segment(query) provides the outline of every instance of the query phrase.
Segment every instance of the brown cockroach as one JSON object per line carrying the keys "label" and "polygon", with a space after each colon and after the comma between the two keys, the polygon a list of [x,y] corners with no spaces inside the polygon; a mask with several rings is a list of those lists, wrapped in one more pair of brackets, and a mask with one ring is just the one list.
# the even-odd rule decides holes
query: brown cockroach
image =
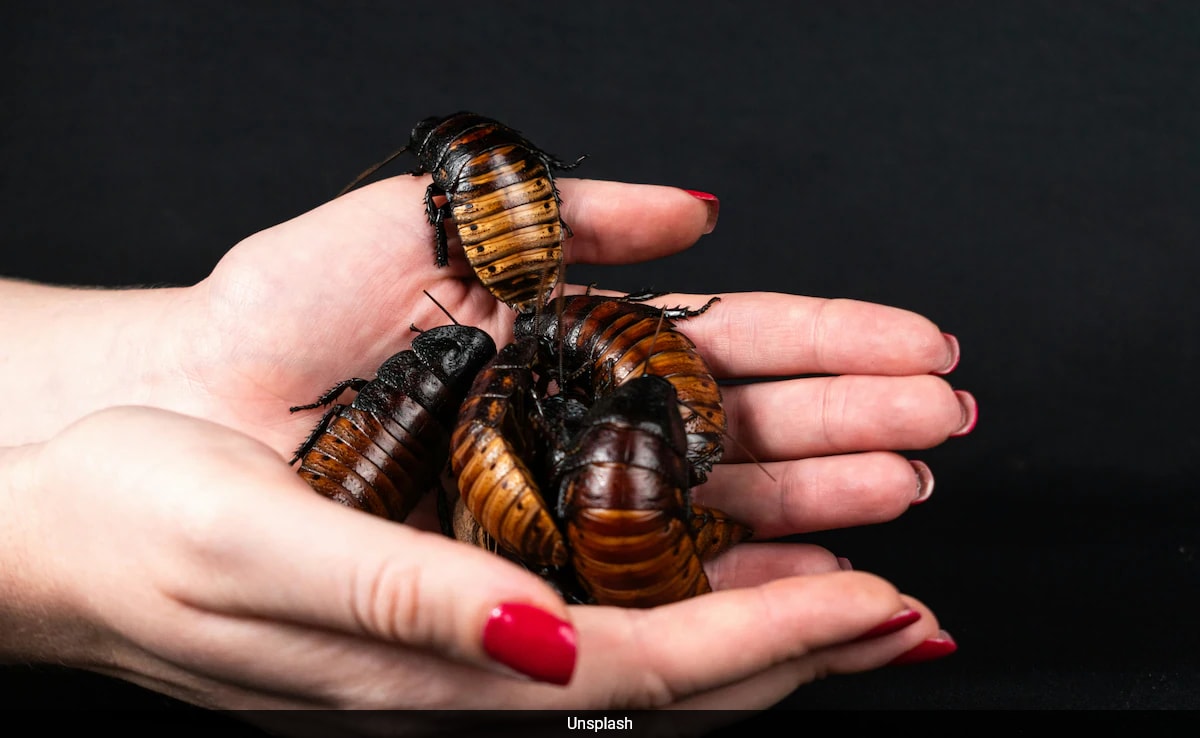
{"label": "brown cockroach", "polygon": [[348,388],[359,392],[349,405],[333,405],[298,449],[291,463],[300,462],[298,473],[318,492],[342,504],[393,520],[404,521],[423,493],[433,485],[447,460],[450,434],[460,406],[476,375],[496,353],[495,343],[485,331],[456,324],[425,330],[413,340],[411,348],[393,355],[381,365],[374,380],[355,378],[340,382],[313,403],[290,408],[291,413],[325,406],[336,401]]}
{"label": "brown cockroach", "polygon": [[[659,587],[666,602],[696,593],[689,588],[686,595],[662,581],[648,587],[638,582],[637,566],[632,577],[626,572],[612,574],[618,581],[639,588],[622,602],[612,596],[612,583],[602,580],[599,590],[581,583],[574,558],[567,566],[532,566],[503,546],[483,528],[460,497],[451,513],[448,498],[443,506],[443,529],[446,534],[468,544],[487,549],[533,571],[554,587],[566,601],[577,604],[605,603],[638,606],[655,604],[655,586]],[[578,400],[559,395],[541,399],[530,419],[543,437],[540,450],[543,457],[542,489],[557,489],[559,481],[569,472],[576,484],[585,485],[604,475],[580,473],[579,468],[597,460],[588,454],[596,451],[596,436],[605,432],[592,427],[598,423],[612,423],[613,417],[594,415]],[[685,517],[686,527],[683,534],[693,539],[696,555],[702,562],[712,558],[749,537],[750,529],[721,511],[693,504]],[[575,524],[573,546],[580,540],[595,544],[595,519],[609,517],[612,548],[623,548],[631,542],[620,536],[626,531],[622,519],[629,517],[629,511],[598,510],[593,508],[582,515],[587,519]],[[631,464],[618,461],[610,466],[633,477],[661,481],[657,476],[631,469]],[[668,410],[660,437],[671,436],[671,414],[679,422],[678,409],[673,407]],[[652,447],[631,463],[655,466]],[[620,392],[636,395],[636,402],[649,391],[635,387]],[[655,408],[647,407],[648,415],[661,415],[665,404]],[[617,435],[636,433],[636,429],[617,427]],[[641,578],[659,576],[663,572],[647,570]],[[665,458],[679,459],[681,453],[676,449]],[[601,499],[611,490],[593,490]],[[635,524],[631,537],[636,542],[638,530]],[[659,469],[670,475],[671,464]],[[557,519],[559,527],[567,527],[567,521]],[[593,554],[597,546],[591,545],[587,550]],[[556,518],[562,513],[555,504]],[[642,420],[654,424],[653,417]],[[645,445],[646,439],[634,440]]]}
{"label": "brown cockroach", "polygon": [[[583,399],[563,394],[545,397],[545,377],[535,380],[536,351],[530,338],[523,338],[502,350],[494,362],[499,372],[482,371],[471,396],[488,397],[489,427],[504,430],[454,445],[452,468],[481,470],[488,444],[476,443],[478,438],[501,439],[493,458],[504,462],[485,484],[473,482],[469,475],[458,476],[462,494],[453,513],[443,504],[443,526],[447,535],[502,555],[540,575],[568,601],[642,607],[673,601],[708,591],[700,563],[749,538],[751,530],[723,512],[688,503],[686,441],[677,395],[668,380],[650,375],[629,382],[604,395],[591,411]],[[567,532],[567,564],[519,554],[512,542],[527,539],[531,525],[548,532],[550,523]],[[477,495],[491,500],[502,502],[475,514],[464,500]],[[469,399],[460,420],[480,417],[479,407],[468,411]],[[520,498],[529,515],[511,516]],[[495,536],[479,521],[486,516],[493,518]],[[552,519],[542,518],[543,503]],[[656,332],[662,337],[662,314]],[[507,488],[496,481],[508,478]]]}
{"label": "brown cockroach", "polygon": [[[343,192],[347,191],[404,151],[413,150],[419,164],[410,175],[431,174],[433,179],[425,194],[426,215],[436,232],[435,260],[438,267],[449,264],[446,220],[452,220],[471,266],[488,290],[498,299],[518,310],[534,309],[551,292],[559,278],[563,260],[562,241],[572,233],[560,215],[561,200],[552,171],[573,169],[586,157],[568,164],[540,149],[519,132],[492,119],[464,111],[445,117],[432,117],[418,122],[405,146],[358,177]],[[447,201],[439,206],[434,200],[441,195]]]}
{"label": "brown cockroach", "polygon": [[693,535],[693,512],[688,493],[687,441],[676,392],[669,380],[651,374],[634,378],[601,397],[591,409],[571,449],[560,462],[561,487],[557,514],[565,521],[573,566],[581,585],[598,604],[651,608],[711,591]]}
{"label": "brown cockroach", "polygon": [[538,453],[530,415],[536,396],[534,368],[538,349],[535,339],[523,339],[506,346],[481,370],[461,407],[451,441],[451,468],[465,506],[491,537],[525,563],[533,567],[562,566],[568,562],[568,548],[544,497],[531,464]]}
{"label": "brown cockroach", "polygon": [[[726,429],[726,417],[722,406],[720,388],[692,340],[676,329],[673,322],[702,314],[720,299],[715,297],[698,309],[681,308],[661,309],[641,303],[658,296],[658,292],[614,298],[585,294],[553,298],[542,311],[518,314],[513,331],[518,338],[537,337],[542,369],[550,374],[559,386],[600,396],[634,377],[647,373],[665,378],[676,390],[687,433],[687,452],[692,486],[703,483],[723,452],[722,437]],[[666,320],[660,334],[656,336],[661,318]]]}

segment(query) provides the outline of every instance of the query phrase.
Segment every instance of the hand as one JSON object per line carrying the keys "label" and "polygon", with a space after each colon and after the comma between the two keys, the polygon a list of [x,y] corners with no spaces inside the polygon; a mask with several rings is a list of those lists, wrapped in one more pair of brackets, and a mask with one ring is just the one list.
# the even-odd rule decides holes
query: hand
{"label": "hand", "polygon": [[[511,314],[478,284],[459,255],[448,271],[433,267],[431,230],[423,221],[421,181],[400,177],[368,187],[240,243],[199,286],[174,291],[154,316],[158,366],[139,401],[219,422],[247,435],[150,410],[105,411],[63,432],[36,455],[40,482],[7,503],[43,513],[0,517],[22,527],[25,555],[42,563],[51,592],[18,575],[29,612],[55,613],[84,634],[64,657],[51,643],[48,657],[110,671],[202,704],[227,707],[271,704],[412,707],[516,706],[619,707],[662,705],[757,707],[772,703],[817,674],[875,668],[939,633],[932,612],[871,575],[841,571],[835,556],[817,547],[744,543],[708,567],[716,594],[650,611],[563,607],[542,582],[483,552],[337,507],[318,497],[282,462],[315,420],[286,412],[342,378],[371,375],[383,358],[408,345],[410,321],[426,327],[447,321],[420,290],[432,292],[461,322],[485,328],[502,344],[510,336]],[[830,373],[843,376],[782,381],[730,388],[725,394],[734,444],[696,498],[745,519],[763,537],[889,520],[932,487],[931,475],[889,450],[930,447],[974,424],[973,401],[934,375],[956,361],[956,349],[930,321],[905,311],[851,301],[747,293],[727,296],[717,308],[682,325],[721,378]],[[706,204],[676,189],[563,180],[564,215],[577,234],[567,245],[568,261],[617,262],[652,258],[687,247],[707,228]],[[529,603],[577,628],[579,661],[568,689],[529,684],[495,672],[482,639],[490,611],[504,603]],[[155,570],[96,595],[107,548]],[[897,633],[854,644],[847,643],[910,607],[922,617]],[[82,521],[74,517],[108,504],[115,512]],[[764,462],[777,482],[746,461],[748,452]],[[90,505],[65,496],[93,494]],[[463,680],[489,688],[461,690]]]}
{"label": "hand", "polygon": [[[714,594],[651,610],[564,606],[542,581],[485,551],[341,507],[314,494],[273,450],[242,434],[209,422],[149,408],[114,408],[89,416],[46,443],[0,453],[0,497],[18,501],[21,514],[0,517],[0,530],[22,564],[0,581],[0,589],[22,592],[28,621],[0,630],[0,641],[29,657],[85,666],[203,706],[233,709],[324,707],[383,708],[763,708],[816,676],[878,668],[938,633],[936,619],[927,608],[870,574],[840,571],[833,557],[811,546],[779,546],[766,557],[749,544],[726,555],[742,563],[716,568]],[[490,612],[504,603],[518,603],[574,623],[579,655],[573,678],[566,688],[526,680],[493,660],[485,646]],[[570,638],[551,638],[526,620],[525,627],[499,631],[510,651],[540,641],[543,659],[573,660]]]}

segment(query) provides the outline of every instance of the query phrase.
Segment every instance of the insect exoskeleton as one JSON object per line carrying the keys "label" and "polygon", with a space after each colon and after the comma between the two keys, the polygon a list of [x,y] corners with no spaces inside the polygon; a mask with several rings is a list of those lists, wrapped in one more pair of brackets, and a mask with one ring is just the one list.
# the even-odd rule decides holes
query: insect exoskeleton
{"label": "insect exoskeleton", "polygon": [[537,341],[526,339],[507,345],[480,371],[461,408],[451,441],[451,468],[466,507],[487,533],[502,547],[512,552],[531,567],[562,566],[568,562],[568,549],[547,505],[530,464],[538,453],[529,414],[536,399],[533,369],[537,355]]}
{"label": "insect exoskeleton", "polygon": [[690,525],[697,553],[702,561],[707,561],[725,552],[737,544],[745,541],[752,537],[753,529],[719,509],[693,504]]}
{"label": "insect exoskeleton", "polygon": [[596,402],[560,467],[559,515],[565,520],[574,568],[581,584],[599,604],[651,608],[711,591],[692,536],[685,434],[674,387],[664,378],[648,375],[630,380]]}
{"label": "insect exoskeleton", "polygon": [[715,297],[699,309],[679,308],[664,309],[642,304],[659,294],[648,294],[613,298],[593,295],[576,295],[553,298],[541,311],[518,314],[514,327],[516,337],[538,337],[541,367],[561,386],[600,395],[646,372],[666,379],[676,389],[687,435],[687,452],[692,487],[703,482],[723,453],[722,437],[726,429],[726,417],[722,406],[720,388],[694,343],[676,328],[673,322],[701,314],[720,299]]}
{"label": "insect exoskeleton", "polygon": [[496,355],[495,343],[486,332],[469,326],[449,325],[423,331],[414,340],[411,348],[391,356],[380,367],[374,380],[355,378],[340,382],[313,403],[291,408],[292,413],[331,404],[348,388],[359,392],[351,403],[332,405],[292,459],[301,462],[297,472],[319,493],[350,507],[402,522],[422,496],[436,481],[449,456],[449,439],[460,406],[477,373]]}
{"label": "insect exoskeleton", "polygon": [[[496,298],[518,310],[530,309],[545,299],[557,283],[563,260],[562,241],[572,233],[560,214],[561,200],[552,171],[573,169],[584,157],[568,164],[540,149],[519,132],[490,118],[464,111],[445,117],[433,117],[420,121],[412,131],[409,144],[356,179],[350,188],[402,151],[412,150],[419,164],[409,174],[430,174],[433,180],[425,194],[426,215],[436,231],[435,261],[438,266],[447,266],[449,257],[446,224],[451,219],[459,236],[467,258],[480,280]],[[435,201],[439,196],[447,200],[443,205]]]}

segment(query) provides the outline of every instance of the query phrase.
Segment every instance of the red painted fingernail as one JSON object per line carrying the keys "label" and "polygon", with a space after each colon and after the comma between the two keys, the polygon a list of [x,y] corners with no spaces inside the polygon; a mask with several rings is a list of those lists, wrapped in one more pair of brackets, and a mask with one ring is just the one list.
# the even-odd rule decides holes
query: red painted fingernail
{"label": "red painted fingernail", "polygon": [[569,684],[576,662],[577,651],[575,630],[570,624],[538,608],[525,604],[505,603],[492,610],[483,635],[483,648],[492,659],[538,681],[561,685]]}
{"label": "red painted fingernail", "polygon": [[951,437],[959,437],[969,434],[976,426],[978,419],[978,405],[976,400],[971,393],[961,390],[956,390],[955,394],[961,406],[963,414],[963,422],[959,429],[950,434]]}
{"label": "red painted fingernail", "polygon": [[932,372],[937,375],[946,375],[952,372],[958,365],[960,358],[960,348],[958,340],[954,335],[947,333],[943,333],[944,338],[948,346],[950,357],[944,369]]}
{"label": "red painted fingernail", "polygon": [[901,611],[882,623],[872,628],[856,638],[851,642],[858,642],[880,637],[894,633],[918,621],[921,617],[921,612],[910,608]]}
{"label": "red painted fingernail", "polygon": [[853,570],[853,566],[849,559],[844,557],[837,557],[837,562],[841,571],[849,571]]}
{"label": "red painted fingernail", "polygon": [[691,190],[683,190],[690,195],[704,202],[707,208],[707,217],[704,234],[711,234],[715,228],[719,213],[719,200],[715,195],[706,192]]}
{"label": "red painted fingernail", "polygon": [[940,630],[938,636],[926,640],[899,656],[888,664],[891,666],[911,664],[929,661],[945,657],[957,651],[957,644],[946,630]]}
{"label": "red painted fingernail", "polygon": [[934,478],[930,469],[924,462],[917,460],[910,460],[910,464],[915,472],[917,479],[917,486],[915,495],[910,504],[915,505],[921,504],[930,498],[934,488]]}

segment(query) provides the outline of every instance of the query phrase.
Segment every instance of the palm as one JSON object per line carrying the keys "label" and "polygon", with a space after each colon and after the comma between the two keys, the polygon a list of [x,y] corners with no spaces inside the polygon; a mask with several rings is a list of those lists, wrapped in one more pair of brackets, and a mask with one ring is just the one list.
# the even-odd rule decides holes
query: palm
{"label": "palm", "polygon": [[451,321],[425,292],[429,292],[458,322],[484,329],[501,344],[511,336],[513,310],[494,299],[469,270],[459,250],[446,269],[434,265],[432,228],[425,222],[420,202],[422,181],[399,178],[336,200],[302,217],[249,238],[230,252],[203,284],[215,313],[216,352],[224,358],[204,381],[219,394],[226,411],[237,417],[242,428],[280,450],[293,447],[313,423],[312,414],[301,414],[283,423],[288,407],[308,403],[336,382],[352,377],[370,377],[388,356],[408,348],[414,335],[410,327],[428,328]]}

